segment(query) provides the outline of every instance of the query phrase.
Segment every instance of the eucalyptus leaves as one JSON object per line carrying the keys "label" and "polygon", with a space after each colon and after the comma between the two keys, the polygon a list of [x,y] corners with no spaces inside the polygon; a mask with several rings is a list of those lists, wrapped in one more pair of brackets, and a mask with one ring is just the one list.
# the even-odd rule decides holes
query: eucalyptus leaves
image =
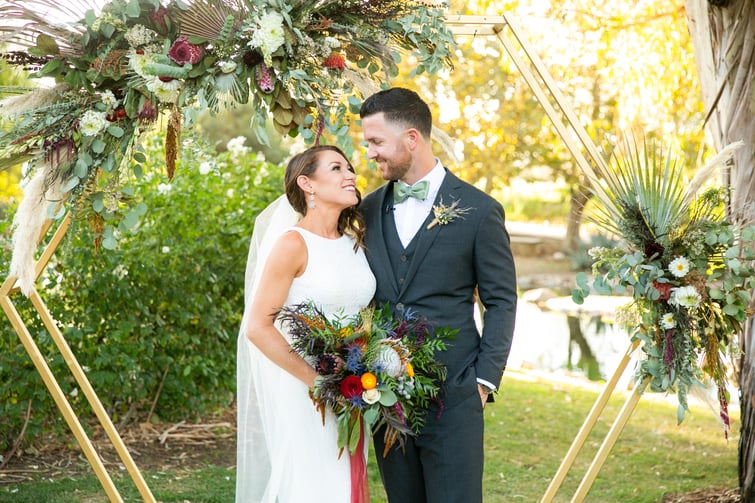
{"label": "eucalyptus leaves", "polygon": [[[29,162],[30,172],[45,170],[45,181],[60,188],[66,203],[104,232],[103,246],[115,246],[118,227],[133,220],[133,192],[126,189],[131,179],[143,175],[139,135],[156,125],[165,126],[166,173],[171,179],[179,150],[181,129],[193,124],[199,114],[229,105],[250,103],[255,113],[254,128],[261,142],[269,140],[265,124],[270,118],[280,135],[301,136],[308,142],[316,142],[327,131],[345,145],[351,143],[348,137],[348,111],[358,110],[361,98],[356,82],[385,83],[396,73],[402,50],[417,56],[416,72],[436,72],[449,62],[455,45],[452,34],[445,26],[443,4],[393,0],[328,0],[313,2],[274,0],[231,1],[221,0],[111,0],[98,12],[89,9],[89,0],[40,0],[4,0],[0,5],[0,42],[26,49],[0,52],[1,57],[32,72],[30,76],[52,78],[58,85],[48,90],[23,90],[23,94],[0,103],[0,118],[8,127],[0,129],[0,168]],[[82,18],[64,22],[53,13],[68,13],[82,11]],[[49,216],[61,214],[60,199],[51,203]]]}

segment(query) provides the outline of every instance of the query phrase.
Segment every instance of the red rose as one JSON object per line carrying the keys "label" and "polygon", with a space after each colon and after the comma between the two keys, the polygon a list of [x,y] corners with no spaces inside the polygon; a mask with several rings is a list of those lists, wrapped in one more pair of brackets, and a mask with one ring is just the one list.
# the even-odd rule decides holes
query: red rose
{"label": "red rose", "polygon": [[170,59],[179,65],[184,65],[185,63],[196,64],[200,61],[203,55],[203,50],[200,46],[192,44],[188,42],[188,37],[184,36],[179,36],[173,43],[168,53]]}
{"label": "red rose", "polygon": [[343,379],[340,383],[340,390],[346,399],[351,399],[360,397],[363,391],[361,380],[358,376],[350,375]]}

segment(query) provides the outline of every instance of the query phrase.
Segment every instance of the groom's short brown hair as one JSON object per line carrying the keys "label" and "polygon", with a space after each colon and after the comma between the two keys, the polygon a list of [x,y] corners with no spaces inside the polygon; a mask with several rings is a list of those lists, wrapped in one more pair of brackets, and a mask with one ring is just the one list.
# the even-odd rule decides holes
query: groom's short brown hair
{"label": "groom's short brown hair", "polygon": [[360,110],[360,117],[362,118],[383,112],[386,120],[390,122],[399,124],[416,129],[426,138],[430,138],[432,129],[432,116],[429,106],[420,97],[417,93],[409,89],[397,87],[379,91],[366,99],[363,103]]}

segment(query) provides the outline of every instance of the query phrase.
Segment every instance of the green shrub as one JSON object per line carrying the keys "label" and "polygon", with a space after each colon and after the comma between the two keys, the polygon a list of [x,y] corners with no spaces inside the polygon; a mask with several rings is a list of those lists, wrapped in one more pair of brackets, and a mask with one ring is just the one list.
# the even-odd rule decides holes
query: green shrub
{"label": "green shrub", "polygon": [[[196,137],[185,141],[174,180],[169,182],[161,172],[163,161],[161,138],[152,138],[146,143],[145,176],[132,183],[146,210],[134,227],[119,234],[117,250],[94,249],[94,233],[84,221],[75,221],[37,287],[115,425],[121,426],[135,420],[172,421],[196,418],[231,403],[234,395],[236,339],[243,309],[243,288],[246,259],[255,216],[282,191],[282,170],[251,153],[234,150],[218,154]],[[7,450],[20,434],[29,402],[33,411],[25,434],[30,443],[42,433],[66,433],[68,429],[10,325],[4,324],[0,346],[0,450]],[[79,416],[85,424],[95,421],[83,396],[48,334],[36,325],[32,333]],[[7,272],[10,254],[7,220],[0,229],[7,253],[2,256],[2,268]],[[24,310],[24,319],[36,318],[21,294],[12,299]]]}

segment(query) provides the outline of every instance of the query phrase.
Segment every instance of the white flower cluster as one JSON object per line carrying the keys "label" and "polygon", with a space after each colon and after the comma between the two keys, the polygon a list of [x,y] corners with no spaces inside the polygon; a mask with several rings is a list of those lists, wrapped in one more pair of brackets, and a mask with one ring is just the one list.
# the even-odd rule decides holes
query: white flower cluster
{"label": "white flower cluster", "polygon": [[130,47],[135,48],[148,44],[154,41],[157,35],[157,33],[141,24],[137,25],[134,25],[125,32],[124,37],[129,44]]}
{"label": "white flower cluster", "polygon": [[260,49],[266,65],[272,65],[272,54],[280,48],[285,42],[285,33],[283,25],[283,17],[278,12],[269,12],[260,17],[249,29],[252,34],[251,39],[248,43],[248,46],[253,49]]}
{"label": "white flower cluster", "polygon": [[239,136],[229,140],[226,145],[226,147],[231,156],[235,158],[245,155],[249,152],[249,147],[245,146],[244,144],[246,140],[246,136]]}
{"label": "white flower cluster", "polygon": [[674,305],[693,309],[698,307],[701,301],[701,296],[695,287],[690,285],[673,288],[669,302]]}
{"label": "white flower cluster", "polygon": [[381,397],[381,393],[377,387],[365,390],[364,390],[362,394],[362,399],[368,404],[373,404],[379,401],[380,397]]}
{"label": "white flower cluster", "polygon": [[79,131],[85,136],[95,136],[108,127],[110,124],[106,117],[106,113],[93,110],[87,110],[81,117],[79,123]]}

